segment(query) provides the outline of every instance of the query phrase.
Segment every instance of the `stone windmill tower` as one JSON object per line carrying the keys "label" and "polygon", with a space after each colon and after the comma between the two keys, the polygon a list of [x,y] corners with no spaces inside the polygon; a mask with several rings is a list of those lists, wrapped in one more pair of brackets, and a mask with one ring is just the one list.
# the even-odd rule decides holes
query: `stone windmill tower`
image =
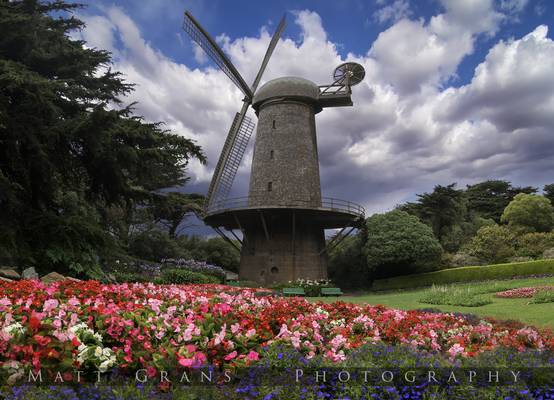
{"label": "stone windmill tower", "polygon": [[[267,50],[260,69],[251,87],[247,85],[236,69],[211,37],[187,11],[183,28],[241,90],[245,96],[242,109],[235,117],[224,145],[209,188],[203,220],[231,244],[236,245],[222,230],[227,230],[241,244],[240,279],[266,283],[285,282],[299,278],[322,279],[327,277],[327,253],[365,220],[363,207],[347,201],[322,197],[320,182],[315,115],[327,107],[352,106],[351,87],[361,81],[365,74],[363,67],[355,63],[344,63],[334,70],[333,83],[321,86],[303,78],[283,77],[269,81],[257,90],[262,75],[284,27],[285,17],[281,20]],[[228,198],[233,181],[255,125],[245,114],[251,104],[258,118],[248,197]],[[332,240],[326,243],[324,229],[342,229]],[[242,238],[233,231],[242,231]]]}

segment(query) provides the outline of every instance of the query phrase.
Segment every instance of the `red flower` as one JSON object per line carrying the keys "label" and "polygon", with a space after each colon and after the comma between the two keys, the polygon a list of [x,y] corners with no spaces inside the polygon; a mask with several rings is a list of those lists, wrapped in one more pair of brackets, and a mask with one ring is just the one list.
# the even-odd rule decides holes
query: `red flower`
{"label": "red flower", "polygon": [[40,346],[46,346],[51,342],[51,338],[39,335],[34,335],[33,338]]}
{"label": "red flower", "polygon": [[29,320],[29,325],[32,330],[35,331],[41,328],[41,321],[34,312],[33,312]]}

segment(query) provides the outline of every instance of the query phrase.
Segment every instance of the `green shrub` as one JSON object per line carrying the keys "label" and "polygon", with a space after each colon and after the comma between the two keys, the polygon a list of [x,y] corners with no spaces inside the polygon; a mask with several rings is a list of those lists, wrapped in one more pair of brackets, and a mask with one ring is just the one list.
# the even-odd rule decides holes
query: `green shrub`
{"label": "green shrub", "polygon": [[516,247],[517,256],[524,257],[531,257],[535,258],[539,257],[548,249],[554,247],[554,232],[542,233],[533,232],[533,233],[524,234],[517,238]]}
{"label": "green shrub", "polygon": [[148,277],[143,274],[139,273],[132,272],[114,271],[113,274],[117,282],[121,283],[122,282],[147,282],[149,281]]}
{"label": "green shrub", "polygon": [[549,303],[553,302],[554,304],[554,290],[539,290],[533,297],[531,301],[533,303]]}
{"label": "green shrub", "polygon": [[471,287],[461,287],[449,285],[437,286],[433,285],[431,288],[424,292],[423,296],[418,301],[421,303],[440,305],[450,305],[459,306],[476,307],[492,303],[491,300],[473,291]]}
{"label": "green shrub", "polygon": [[501,218],[501,222],[514,226],[518,226],[523,227],[531,231],[542,232],[549,232],[554,226],[554,209],[549,200],[541,195],[518,193],[505,209]]}
{"label": "green shrub", "polygon": [[495,225],[493,226],[485,226],[480,229],[468,245],[466,249],[467,253],[487,263],[500,263],[507,262],[509,258],[515,256],[515,248],[517,240],[517,236],[515,232],[506,226],[501,226]]}
{"label": "green shrub", "polygon": [[199,273],[181,269],[167,269],[162,272],[160,277],[155,280],[155,283],[160,284],[207,284],[220,283],[219,279],[213,276],[206,275]]}
{"label": "green shrub", "polygon": [[170,238],[167,233],[156,229],[152,229],[140,233],[132,237],[130,241],[129,248],[130,252],[137,257],[146,260],[155,261],[157,262],[165,258],[178,258],[180,250],[176,242]]}
{"label": "green shrub", "polygon": [[371,284],[371,272],[367,266],[367,262],[362,250],[365,240],[362,234],[359,233],[354,236],[347,237],[329,253],[329,258],[328,273],[330,279],[342,288],[356,288],[363,287],[368,288]]}
{"label": "green shrub", "polygon": [[434,236],[431,228],[423,223],[416,217],[403,211],[395,210],[384,214],[376,214],[367,219],[367,240],[363,250],[367,260],[367,265],[370,270],[375,270],[375,277],[387,277],[417,272],[432,271],[438,269],[442,252],[440,244]]}
{"label": "green shrub", "polygon": [[286,283],[282,283],[271,286],[275,289],[289,288],[293,288],[297,287],[299,288],[303,288],[305,292],[307,297],[316,297],[320,295],[320,289],[324,287],[336,287],[330,280],[324,279],[318,280],[302,279],[298,279],[295,281],[290,281]]}
{"label": "green shrub", "polygon": [[375,280],[372,286],[372,290],[387,290],[429,286],[436,284],[444,284],[458,282],[481,281],[497,279],[507,279],[532,275],[554,274],[554,260],[539,260],[521,263],[514,263],[480,266],[474,266],[449,269],[427,273],[402,276],[387,279]]}

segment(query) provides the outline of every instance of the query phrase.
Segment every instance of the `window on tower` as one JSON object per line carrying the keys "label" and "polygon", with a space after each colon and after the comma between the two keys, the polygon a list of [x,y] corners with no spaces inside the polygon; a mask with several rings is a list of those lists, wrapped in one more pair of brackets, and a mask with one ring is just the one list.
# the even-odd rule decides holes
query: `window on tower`
{"label": "window on tower", "polygon": [[267,188],[268,192],[271,192],[272,190],[272,182],[268,182]]}
{"label": "window on tower", "polygon": [[270,150],[270,159],[274,159],[274,150]]}
{"label": "window on tower", "polygon": [[273,120],[272,123],[272,128],[275,129],[276,129],[276,120]]}

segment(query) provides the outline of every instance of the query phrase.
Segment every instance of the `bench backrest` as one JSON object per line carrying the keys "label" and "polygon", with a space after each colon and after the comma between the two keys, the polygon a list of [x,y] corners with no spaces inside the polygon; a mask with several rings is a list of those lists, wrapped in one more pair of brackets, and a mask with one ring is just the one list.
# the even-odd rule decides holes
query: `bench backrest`
{"label": "bench backrest", "polygon": [[282,291],[283,295],[305,295],[305,292],[303,288],[283,288]]}
{"label": "bench backrest", "polygon": [[340,288],[321,288],[321,294],[335,294],[339,295],[343,293],[342,292]]}

